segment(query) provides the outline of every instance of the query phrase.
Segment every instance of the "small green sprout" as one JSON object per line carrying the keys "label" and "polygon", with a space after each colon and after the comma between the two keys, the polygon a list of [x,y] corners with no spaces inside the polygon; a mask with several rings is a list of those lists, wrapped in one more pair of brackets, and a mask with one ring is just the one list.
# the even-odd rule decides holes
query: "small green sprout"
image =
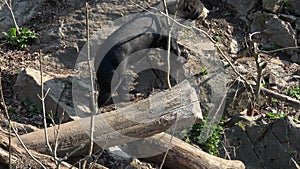
{"label": "small green sprout", "polygon": [[18,47],[19,49],[23,49],[27,47],[28,44],[32,44],[37,38],[35,32],[31,31],[30,30],[26,28],[22,28],[20,29],[20,33],[18,33],[17,28],[11,28],[6,32],[2,32],[4,36],[4,37],[10,45]]}

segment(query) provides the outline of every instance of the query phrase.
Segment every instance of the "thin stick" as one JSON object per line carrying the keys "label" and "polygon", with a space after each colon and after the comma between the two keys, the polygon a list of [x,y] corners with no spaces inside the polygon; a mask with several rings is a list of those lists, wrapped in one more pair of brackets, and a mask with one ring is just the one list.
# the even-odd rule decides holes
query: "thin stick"
{"label": "thin stick", "polygon": [[18,25],[15,17],[13,12],[11,0],[9,0],[9,4],[7,0],[5,0],[5,4],[6,4],[11,14],[14,24],[18,34],[20,34],[20,29]]}
{"label": "thin stick", "polygon": [[12,127],[13,130],[18,140],[21,144],[24,149],[33,160],[39,164],[42,168],[46,169],[46,167],[38,160],[32,155],[26,146],[21,139],[19,135],[14,127]]}
{"label": "thin stick", "polygon": [[0,76],[0,89],[1,101],[4,108],[5,113],[7,117],[8,121],[9,129],[8,127],[9,135],[8,137],[9,143],[8,147],[9,145],[9,169],[12,169],[11,158],[12,154],[11,147],[11,126],[12,128],[11,123],[11,121],[8,111],[5,101],[3,93],[2,84],[2,80]]}
{"label": "thin stick", "polygon": [[293,107],[296,109],[300,109],[300,101],[291,97],[281,94],[275,92],[271,90],[267,89],[263,87],[261,87],[261,89],[260,93],[261,93],[270,97],[272,97],[282,101],[288,103]]}
{"label": "thin stick", "polygon": [[277,52],[285,50],[296,49],[300,49],[300,46],[297,46],[293,47],[289,47],[281,48],[269,51],[259,50],[260,53],[268,54]]}
{"label": "thin stick", "polygon": [[[175,24],[173,20],[171,27],[170,26],[170,22],[168,12],[166,1],[167,0],[163,0],[163,3],[165,11],[167,23],[168,27],[167,25],[168,30],[170,28],[170,29],[168,33],[168,39],[167,56],[167,64],[168,68],[167,73],[167,81],[169,89],[171,89],[170,74],[171,65],[170,60],[171,41],[172,32]],[[174,127],[173,132],[171,136],[169,144],[162,161],[160,167],[160,169],[162,169],[172,144],[173,136],[174,138],[175,131],[177,127],[177,118],[174,125]],[[176,2],[176,10],[174,16],[174,18],[176,18],[177,12],[177,10],[178,0]],[[178,57],[180,57],[179,55]],[[180,56],[180,53],[179,54]]]}
{"label": "thin stick", "polygon": [[237,71],[232,63],[220,48],[218,45],[215,45],[217,48],[222,57],[226,59],[225,60],[229,63],[230,66],[236,74],[240,77],[242,81],[246,83],[247,87],[249,88],[252,95],[254,95],[254,91],[251,85],[246,79],[246,78]]}
{"label": "thin stick", "polygon": [[43,59],[41,54],[40,56],[40,75],[41,91],[41,96],[38,96],[41,101],[42,106],[43,120],[44,125],[44,129],[46,144],[48,148],[51,153],[53,152],[52,149],[52,148],[49,142],[47,127],[46,114],[45,99],[48,94],[50,90],[50,88],[47,90],[45,94],[44,95],[44,90],[43,73]]}
{"label": "thin stick", "polygon": [[[87,58],[90,74],[90,89],[91,87],[90,96],[90,106],[91,112],[90,131],[90,142],[88,156],[89,158],[92,154],[93,150],[94,132],[94,115],[96,114],[97,110],[95,94],[94,83],[93,69],[91,56],[90,55],[90,40],[89,33],[90,35],[89,20],[89,6],[87,1],[86,4],[86,27],[87,45]],[[83,166],[81,167],[85,168],[87,161],[88,158],[86,158],[83,163]]]}
{"label": "thin stick", "polygon": [[58,142],[60,127],[62,122],[62,118],[64,114],[64,111],[62,114],[62,117],[60,118],[58,126],[56,126],[53,116],[51,118],[53,126],[53,130],[54,134],[53,132],[54,139],[54,143],[53,154],[52,152],[54,160],[54,161],[56,165],[56,168],[58,169],[60,168],[60,164],[64,161],[62,159],[57,157],[57,155]]}
{"label": "thin stick", "polygon": [[1,101],[4,108],[4,110],[8,119],[9,123],[9,167],[10,169],[12,168],[11,161],[11,156],[12,152],[11,151],[11,130],[12,128],[14,132],[22,146],[32,159],[40,165],[41,167],[46,169],[46,167],[38,160],[33,156],[24,144],[23,141],[22,141],[14,127],[11,125],[11,121],[8,111],[5,101],[2,88],[2,82],[1,82],[2,80],[0,76],[0,89]]}

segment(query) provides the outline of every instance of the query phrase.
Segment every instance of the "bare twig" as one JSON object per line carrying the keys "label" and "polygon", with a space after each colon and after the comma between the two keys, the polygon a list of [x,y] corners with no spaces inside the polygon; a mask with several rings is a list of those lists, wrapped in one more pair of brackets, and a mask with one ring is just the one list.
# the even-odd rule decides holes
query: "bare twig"
{"label": "bare twig", "polygon": [[39,99],[41,100],[43,116],[44,129],[45,137],[46,144],[50,152],[53,153],[53,151],[51,146],[49,142],[48,136],[47,125],[46,117],[47,117],[46,113],[45,100],[50,90],[50,89],[49,87],[47,91],[45,92],[47,93],[44,93],[44,89],[43,74],[43,58],[41,57],[43,57],[40,53],[40,75],[41,91],[41,96],[38,95]]}
{"label": "bare twig", "polygon": [[[170,57],[171,41],[172,32],[174,24],[173,22],[171,28],[170,25],[170,21],[168,17],[167,16],[166,18],[167,22],[168,36],[167,54],[167,81],[169,90],[171,88],[170,75],[170,69],[171,69],[170,65],[171,65],[170,61]],[[163,2],[166,14],[168,16],[168,10],[166,5],[166,1],[164,0],[163,1]]]}
{"label": "bare twig", "polygon": [[80,144],[76,149],[69,153],[68,153],[62,158],[59,160],[63,161],[67,160],[69,157],[73,155],[77,152],[82,149],[87,145],[83,144]]}
{"label": "bare twig", "polygon": [[297,46],[293,47],[289,47],[281,48],[269,51],[259,50],[260,53],[268,54],[277,52],[286,50],[295,49],[300,49],[300,46]]}
{"label": "bare twig", "polygon": [[4,0],[4,1],[10,12],[14,23],[16,29],[18,34],[20,34],[20,29],[18,25],[15,17],[13,11],[12,7],[12,3],[11,0],[9,0],[9,3],[8,0]]}
{"label": "bare twig", "polygon": [[32,155],[26,146],[21,139],[14,127],[12,127],[13,130],[18,140],[21,144],[24,149],[33,160],[39,164],[42,168],[46,169],[46,167],[37,159]]}
{"label": "bare twig", "polygon": [[254,116],[254,107],[256,103],[257,105],[259,95],[260,93],[262,77],[263,69],[266,67],[267,63],[267,62],[261,65],[259,59],[260,61],[260,54],[258,46],[258,40],[252,37],[257,34],[260,34],[260,32],[254,32],[249,35],[250,42],[250,46],[248,47],[249,51],[252,55],[253,56],[255,61],[257,74],[256,77],[255,93],[252,97],[252,98],[250,102],[250,106],[248,108],[248,115]]}
{"label": "bare twig", "polygon": [[[171,89],[170,74],[171,65],[170,60],[171,46],[172,32],[175,24],[173,20],[171,27],[170,26],[170,21],[167,7],[166,0],[163,0],[163,3],[166,16],[167,16],[166,19],[168,27],[168,39],[167,56],[167,67],[168,65],[167,72],[167,80],[169,89]],[[166,151],[160,166],[160,169],[162,169],[172,144],[172,140],[174,136],[177,126],[177,118],[175,121],[173,132],[171,136],[170,143],[169,141],[168,147]],[[178,6],[178,0],[176,2],[176,10],[174,16],[176,18]],[[180,55],[180,53],[178,53],[179,55]]]}
{"label": "bare twig", "polygon": [[9,128],[8,129],[9,135],[8,137],[9,143],[8,147],[9,145],[9,169],[12,169],[11,158],[12,158],[11,143],[11,121],[8,111],[5,101],[3,93],[2,84],[2,80],[0,76],[0,93],[2,105],[4,108],[5,113],[7,117],[8,121]]}
{"label": "bare twig", "polygon": [[96,163],[102,155],[103,154],[103,150],[105,149],[102,148],[100,149],[93,154],[94,157],[95,155],[95,159],[89,167],[89,169],[93,169],[93,167],[94,167]]}
{"label": "bare twig", "polygon": [[[94,117],[98,110],[96,104],[95,91],[94,86],[93,65],[92,67],[93,62],[90,55],[90,40],[89,33],[90,35],[89,22],[89,6],[87,1],[86,4],[86,27],[87,45],[87,59],[89,68],[90,80],[90,90],[91,88],[90,95],[90,106],[91,112],[90,131],[90,142],[88,156],[89,157],[91,156],[93,151],[94,133]],[[87,161],[88,158],[86,158],[83,162],[83,166],[81,167],[85,168]]]}
{"label": "bare twig", "polygon": [[43,168],[46,169],[46,167],[38,160],[33,156],[24,144],[17,132],[15,128],[11,125],[11,121],[10,116],[9,116],[7,107],[5,103],[2,87],[1,76],[0,79],[0,89],[1,101],[4,108],[4,110],[8,119],[9,123],[9,146],[8,144],[9,148],[9,167],[10,169],[12,168],[11,159],[11,153],[12,155],[11,148],[11,130],[12,128],[18,140],[21,144],[22,146],[31,158],[36,162]]}
{"label": "bare twig", "polygon": [[215,45],[217,48],[222,57],[227,61],[232,69],[241,79],[245,84],[246,82],[246,84],[249,89],[251,94],[254,96],[254,91],[251,85],[243,75],[242,75],[237,71],[232,63],[220,48],[218,45]]}
{"label": "bare twig", "polygon": [[275,92],[271,90],[267,89],[263,87],[261,87],[261,93],[266,95],[277,99],[285,102],[290,104],[293,107],[297,109],[300,109],[300,101],[291,97],[281,94]]}
{"label": "bare twig", "polygon": [[57,155],[58,141],[60,128],[64,114],[64,111],[62,114],[62,117],[60,117],[58,126],[56,126],[54,119],[54,118],[52,115],[50,118],[52,122],[53,128],[54,143],[54,147],[53,150],[52,155],[54,159],[55,165],[56,163],[56,168],[59,169],[60,167],[60,165],[63,161],[63,159],[57,157]]}

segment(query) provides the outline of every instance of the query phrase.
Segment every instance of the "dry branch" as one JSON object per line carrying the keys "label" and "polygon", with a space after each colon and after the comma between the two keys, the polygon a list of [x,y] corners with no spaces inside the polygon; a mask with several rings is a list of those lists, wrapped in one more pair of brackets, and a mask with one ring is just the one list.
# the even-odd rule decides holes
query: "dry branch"
{"label": "dry branch", "polygon": [[275,92],[271,90],[267,89],[263,87],[261,87],[261,93],[268,96],[279,100],[285,102],[289,104],[296,109],[300,109],[300,101],[291,97],[281,94]]}
{"label": "dry branch", "polygon": [[[149,98],[132,104],[126,107],[111,112],[98,115],[95,116],[95,142],[104,147],[108,147],[138,140],[140,138],[148,137],[166,130],[171,126],[172,126],[177,116],[178,122],[178,126],[188,123],[192,125],[195,120],[195,113],[201,120],[202,116],[200,107],[195,88],[194,90],[186,80],[170,90],[165,91],[149,97]],[[90,123],[90,117],[78,121],[74,121],[60,125],[60,137],[58,141],[60,145],[58,145],[58,153],[61,157],[65,153],[70,152],[82,144],[88,144],[89,140],[87,133]],[[24,135],[21,137],[24,143],[29,147],[40,152],[47,152],[43,135],[43,130]],[[50,144],[54,144],[53,128],[49,128],[49,140]],[[18,143],[16,139],[12,139],[13,142]],[[161,102],[166,99],[166,102]],[[124,137],[125,135],[130,137]]]}
{"label": "dry branch", "polygon": [[[165,167],[172,169],[184,168],[195,169],[208,169],[206,168],[213,169],[243,169],[245,168],[244,164],[240,161],[236,160],[227,160],[209,154],[177,138],[173,138],[172,142],[172,146],[167,156],[165,163]],[[157,134],[138,143],[136,149],[144,149],[143,151],[147,151],[145,149],[150,148],[144,145],[155,144],[155,147],[150,146],[152,152],[156,150],[159,152],[162,150],[166,150],[169,142],[172,136],[168,134],[164,133],[159,133],[161,134]],[[162,160],[163,154],[148,158],[148,160],[158,163]],[[155,142],[152,141],[155,140]]]}
{"label": "dry branch", "polygon": [[[17,168],[23,168],[25,163],[25,165],[29,165],[33,168],[40,168],[40,164],[37,164],[36,161],[32,160],[32,159],[20,144],[11,142],[13,143],[8,148],[9,139],[8,141],[7,136],[1,129],[0,134],[0,141],[1,139],[0,146],[0,162],[5,165],[7,166],[9,165],[8,154],[10,152],[6,151],[10,148],[12,151],[12,158],[11,165]],[[55,168],[57,167],[55,163],[54,164],[53,159],[51,156],[38,153],[38,152],[31,150],[30,150],[32,155],[39,161],[47,168]],[[67,163],[63,162],[60,166],[61,169],[67,169],[71,167],[71,165]],[[72,168],[76,169],[75,167]]]}

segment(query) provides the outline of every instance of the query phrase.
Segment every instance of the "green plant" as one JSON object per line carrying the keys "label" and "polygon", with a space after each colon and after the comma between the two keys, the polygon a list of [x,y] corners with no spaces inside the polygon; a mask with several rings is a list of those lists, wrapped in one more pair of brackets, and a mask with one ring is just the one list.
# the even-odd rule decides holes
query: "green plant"
{"label": "green plant", "polygon": [[38,114],[41,114],[41,109],[32,104],[28,107],[29,115],[30,117],[31,115],[31,117]]}
{"label": "green plant", "polygon": [[[184,134],[184,141],[188,143],[193,143],[198,145],[199,146],[205,151],[213,155],[218,155],[218,146],[220,141],[223,134],[224,129],[221,125],[221,123],[220,123],[216,125],[212,125],[207,123],[207,117],[204,117],[203,123],[199,124],[194,124],[192,128],[189,132],[184,131],[183,136]],[[203,141],[209,134],[210,136],[204,143]],[[204,133],[201,131],[205,131]]]}
{"label": "green plant", "polygon": [[272,119],[282,119],[286,117],[287,115],[283,112],[278,113],[276,112],[270,112],[272,113],[267,113],[266,116]]}
{"label": "green plant", "polygon": [[274,98],[271,98],[271,102],[274,103],[278,103],[279,102],[278,99]]}
{"label": "green plant", "polygon": [[267,85],[267,81],[264,79],[261,80],[261,85],[262,87],[266,87]]}
{"label": "green plant", "polygon": [[225,16],[229,16],[233,14],[229,11],[226,11],[222,14]]}
{"label": "green plant", "polygon": [[18,33],[17,28],[11,28],[6,32],[2,32],[4,36],[4,37],[8,42],[10,45],[15,46],[21,49],[23,49],[27,47],[27,45],[33,43],[37,38],[35,32],[31,31],[30,30],[26,28],[22,28],[20,29],[20,33]]}
{"label": "green plant", "polygon": [[293,119],[294,123],[299,124],[300,124],[300,121],[297,119]]}
{"label": "green plant", "polygon": [[16,114],[20,112],[14,107],[15,106],[10,105],[9,104],[8,109],[9,111],[15,113]]}
{"label": "green plant", "polygon": [[290,8],[288,1],[290,0],[283,0],[282,5],[285,12],[287,12],[291,9]]}
{"label": "green plant", "polygon": [[28,115],[31,117],[38,114],[41,114],[41,109],[33,104],[34,103],[31,103],[29,99],[23,99],[21,103],[23,104],[28,112]]}
{"label": "green plant", "polygon": [[288,95],[297,99],[300,100],[300,85],[296,85],[298,86],[295,86],[291,88],[284,91],[284,93],[288,94]]}
{"label": "green plant", "polygon": [[217,42],[221,40],[221,33],[217,32],[219,33],[217,33],[212,37],[214,41],[215,40]]}
{"label": "green plant", "polygon": [[203,67],[201,69],[201,75],[207,75],[208,74],[207,70]]}

